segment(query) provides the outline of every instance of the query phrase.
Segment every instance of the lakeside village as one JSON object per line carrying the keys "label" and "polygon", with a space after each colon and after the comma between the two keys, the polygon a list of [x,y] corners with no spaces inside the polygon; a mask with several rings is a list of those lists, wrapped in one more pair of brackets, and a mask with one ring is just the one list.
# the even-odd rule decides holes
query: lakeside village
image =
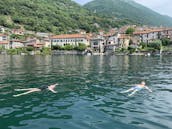
{"label": "lakeside village", "polygon": [[30,55],[41,54],[45,55],[50,54],[70,54],[93,55],[106,55],[110,54],[123,55],[140,55],[163,54],[172,54],[172,28],[159,27],[137,26],[133,25],[131,26],[124,26],[118,29],[117,28],[109,30],[109,32],[100,31],[97,33],[87,33],[82,30],[78,30],[78,33],[74,34],[66,34],[56,35],[49,33],[45,33],[28,31],[23,29],[10,29],[0,26],[0,54],[23,55]]}

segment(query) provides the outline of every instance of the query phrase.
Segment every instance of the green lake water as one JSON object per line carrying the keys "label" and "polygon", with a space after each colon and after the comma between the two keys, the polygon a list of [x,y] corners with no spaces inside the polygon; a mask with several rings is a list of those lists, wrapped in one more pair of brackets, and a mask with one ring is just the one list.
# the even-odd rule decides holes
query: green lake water
{"label": "green lake water", "polygon": [[[172,56],[157,56],[153,57],[137,56],[9,56],[1,55],[0,58],[0,129],[172,129]],[[12,96],[21,92],[14,91],[14,89],[23,88],[38,87],[52,84],[59,83],[56,89],[59,93],[55,94],[48,91],[39,92],[17,97]],[[141,80],[145,80],[147,84],[154,92],[150,93],[146,90],[142,90],[133,96],[128,98],[128,94],[121,94],[120,92],[127,89],[131,86],[140,82]]]}

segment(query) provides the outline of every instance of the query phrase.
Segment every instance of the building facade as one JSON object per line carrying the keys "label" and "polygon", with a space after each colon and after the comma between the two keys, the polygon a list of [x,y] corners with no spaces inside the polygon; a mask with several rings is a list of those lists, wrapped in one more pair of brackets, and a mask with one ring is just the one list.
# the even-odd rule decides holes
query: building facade
{"label": "building facade", "polygon": [[87,46],[89,46],[90,45],[89,38],[87,35],[83,34],[62,34],[64,35],[60,35],[52,36],[51,38],[51,42],[52,46],[57,46],[57,45],[61,46],[70,45],[78,46],[80,44],[78,43],[85,44]]}
{"label": "building facade", "polygon": [[172,29],[153,29],[149,30],[137,31],[133,33],[133,36],[136,42],[137,41],[139,43],[143,42],[145,43],[149,43],[155,40],[163,38],[168,38],[172,39]]}
{"label": "building facade", "polygon": [[4,34],[0,34],[0,48],[5,49],[9,49],[10,47],[9,43],[9,39],[8,35]]}
{"label": "building facade", "polygon": [[31,47],[40,49],[40,48],[44,47],[44,45],[41,41],[40,43],[40,40],[36,39],[28,39],[28,40],[21,42],[25,45],[23,46],[26,47],[30,46]]}
{"label": "building facade", "polygon": [[104,48],[106,41],[104,37],[102,36],[97,36],[90,39],[90,41],[91,47],[93,51],[93,52],[102,53],[104,52]]}
{"label": "building facade", "polygon": [[23,45],[22,41],[18,40],[11,40],[10,43],[10,48],[12,49],[19,48],[23,48],[24,47],[24,43]]}

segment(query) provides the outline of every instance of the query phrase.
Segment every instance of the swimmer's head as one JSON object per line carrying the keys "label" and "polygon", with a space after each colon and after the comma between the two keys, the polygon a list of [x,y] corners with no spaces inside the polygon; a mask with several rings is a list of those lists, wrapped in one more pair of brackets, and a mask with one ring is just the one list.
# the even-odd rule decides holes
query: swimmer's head
{"label": "swimmer's head", "polygon": [[145,81],[142,81],[141,84],[144,85],[146,84]]}

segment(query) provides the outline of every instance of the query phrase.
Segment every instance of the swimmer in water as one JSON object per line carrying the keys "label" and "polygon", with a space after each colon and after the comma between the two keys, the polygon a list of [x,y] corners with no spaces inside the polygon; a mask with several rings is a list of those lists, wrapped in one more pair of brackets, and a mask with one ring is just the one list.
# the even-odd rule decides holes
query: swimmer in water
{"label": "swimmer in water", "polygon": [[133,87],[125,91],[121,92],[122,93],[127,93],[131,91],[132,91],[131,94],[127,95],[130,96],[131,96],[135,94],[136,92],[141,90],[145,88],[146,89],[150,92],[152,92],[152,90],[147,86],[146,85],[145,81],[143,81],[139,84],[137,84]]}
{"label": "swimmer in water", "polygon": [[34,88],[20,89],[15,89],[15,91],[27,91],[25,92],[20,94],[14,95],[12,96],[16,97],[28,94],[30,93],[43,91],[47,89],[48,90],[54,93],[56,93],[58,92],[54,90],[55,88],[58,84],[57,83],[49,86],[45,86],[38,88]]}

